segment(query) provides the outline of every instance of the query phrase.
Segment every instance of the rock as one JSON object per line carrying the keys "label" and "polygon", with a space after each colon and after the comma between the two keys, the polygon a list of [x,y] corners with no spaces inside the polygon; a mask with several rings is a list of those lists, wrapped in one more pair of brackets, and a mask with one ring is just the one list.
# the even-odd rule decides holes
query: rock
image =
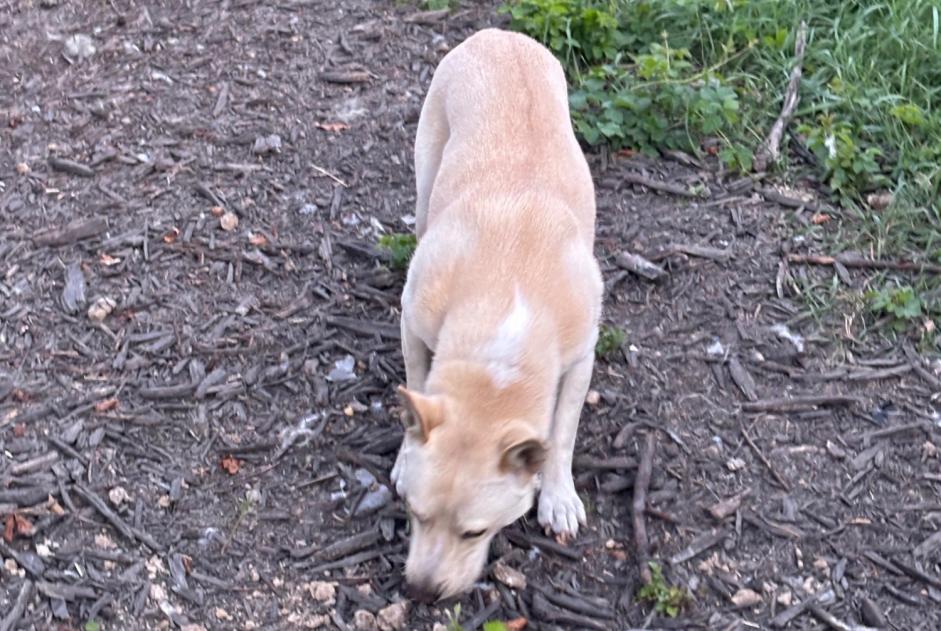
{"label": "rock", "polygon": [[519,571],[506,565],[502,561],[498,561],[494,566],[492,572],[495,579],[509,588],[521,591],[526,589],[527,585],[526,577]]}
{"label": "rock", "polygon": [[380,631],[396,631],[404,628],[407,616],[407,602],[401,601],[389,605],[378,612],[377,620]]}
{"label": "rock", "polygon": [[600,403],[601,397],[600,393],[595,390],[589,390],[586,396],[585,400],[587,405],[592,406],[596,406]]}
{"label": "rock", "polygon": [[238,227],[239,221],[238,216],[231,212],[225,212],[220,218],[220,227],[225,231],[229,232],[234,231]]}
{"label": "rock", "polygon": [[756,592],[750,589],[744,588],[737,591],[731,598],[732,603],[739,608],[744,608],[756,605],[762,602],[762,597]]}
{"label": "rock", "polygon": [[334,604],[336,600],[336,587],[334,583],[322,581],[315,581],[308,584],[307,588],[313,598],[318,601],[329,606]]}
{"label": "rock", "polygon": [[376,618],[374,614],[366,610],[358,610],[354,613],[353,620],[354,627],[359,631],[377,631],[379,627],[378,627]]}
{"label": "rock", "polygon": [[124,488],[120,486],[116,486],[109,491],[108,495],[111,502],[114,506],[119,506],[129,500],[130,496]]}
{"label": "rock", "polygon": [[359,517],[371,514],[387,506],[392,501],[392,493],[388,486],[380,485],[377,488],[366,493],[354,510],[354,516]]}
{"label": "rock", "polygon": [[89,308],[87,312],[88,318],[94,322],[101,322],[110,315],[116,306],[116,301],[107,297],[98,297]]}
{"label": "rock", "polygon": [[255,139],[252,149],[252,152],[257,155],[261,155],[269,153],[275,153],[280,152],[282,142],[280,136],[276,134],[265,136],[260,136]]}
{"label": "rock", "polygon": [[86,285],[84,274],[78,262],[73,262],[67,267],[66,272],[65,284],[62,294],[62,304],[65,310],[71,314],[77,313],[81,307],[86,303],[86,299],[85,295]]}
{"label": "rock", "polygon": [[90,57],[95,54],[96,48],[92,39],[88,35],[82,34],[75,34],[66,39],[64,43],[64,51],[67,57],[74,59],[84,59]]}

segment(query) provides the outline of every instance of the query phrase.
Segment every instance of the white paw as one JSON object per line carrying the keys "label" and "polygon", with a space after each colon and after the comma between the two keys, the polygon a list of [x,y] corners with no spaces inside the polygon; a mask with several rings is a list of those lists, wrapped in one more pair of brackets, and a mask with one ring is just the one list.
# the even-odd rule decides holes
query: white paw
{"label": "white paw", "polygon": [[404,497],[404,469],[405,465],[404,446],[398,451],[398,453],[393,467],[390,474],[390,478],[396,492],[400,497]]}
{"label": "white paw", "polygon": [[562,482],[557,483],[544,479],[538,502],[538,520],[540,525],[565,539],[573,538],[577,535],[579,524],[586,525],[586,516],[584,506],[577,494],[571,476],[564,476]]}

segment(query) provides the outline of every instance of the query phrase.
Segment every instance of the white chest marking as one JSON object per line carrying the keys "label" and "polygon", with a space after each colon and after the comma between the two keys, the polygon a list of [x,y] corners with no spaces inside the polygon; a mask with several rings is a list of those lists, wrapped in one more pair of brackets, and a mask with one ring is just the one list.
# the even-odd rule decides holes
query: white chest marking
{"label": "white chest marking", "polygon": [[524,345],[531,320],[531,311],[517,287],[514,294],[514,298],[510,311],[497,328],[495,335],[487,344],[484,350],[484,355],[491,376],[498,387],[504,388],[510,385],[520,377],[518,366],[524,350]]}

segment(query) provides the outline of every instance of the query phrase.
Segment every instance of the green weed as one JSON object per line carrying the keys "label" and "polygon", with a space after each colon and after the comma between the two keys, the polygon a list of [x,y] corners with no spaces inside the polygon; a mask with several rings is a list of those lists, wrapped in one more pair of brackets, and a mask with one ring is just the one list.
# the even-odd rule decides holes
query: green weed
{"label": "green weed", "polygon": [[890,287],[886,286],[879,290],[872,290],[866,293],[866,297],[870,310],[879,315],[890,317],[891,327],[897,331],[901,331],[907,328],[911,323],[920,319],[925,315],[923,300],[912,286],[900,286]]}
{"label": "green weed", "polygon": [[[446,611],[448,622],[446,626],[447,631],[464,631],[459,621],[461,613],[461,607],[459,603],[454,605],[453,609]],[[483,624],[483,631],[508,631],[507,625],[501,621],[488,621]]]}
{"label": "green weed", "polygon": [[648,563],[652,576],[651,582],[643,586],[638,592],[637,596],[639,601],[652,603],[657,613],[671,617],[676,617],[687,600],[687,593],[682,589],[675,586],[670,586],[665,582],[660,565],[652,561]]}
{"label": "green weed", "polygon": [[[500,9],[511,16],[511,27],[545,43],[563,64],[570,82],[570,102],[574,129],[585,143],[654,154],[664,149],[678,149],[698,155],[715,154],[729,169],[751,170],[753,153],[779,113],[794,58],[794,45],[801,21],[808,25],[798,108],[778,166],[790,176],[812,174],[848,213],[828,227],[829,249],[871,252],[874,257],[941,262],[941,59],[941,6],[933,0],[870,0],[866,2],[834,2],[762,0],[510,0]],[[910,281],[934,292],[941,284],[940,279],[916,276]],[[888,206],[870,203],[871,196],[889,200]]]}
{"label": "green weed", "polygon": [[451,0],[423,0],[422,5],[424,9],[432,11],[450,9],[451,4]]}
{"label": "green weed", "polygon": [[619,349],[624,343],[626,339],[626,335],[624,331],[619,328],[605,325],[600,328],[595,350],[598,357],[603,358],[607,358]]}
{"label": "green weed", "polygon": [[379,248],[389,253],[391,265],[396,269],[406,269],[413,255],[417,245],[417,240],[415,234],[410,234],[395,233],[381,236],[378,241]]}

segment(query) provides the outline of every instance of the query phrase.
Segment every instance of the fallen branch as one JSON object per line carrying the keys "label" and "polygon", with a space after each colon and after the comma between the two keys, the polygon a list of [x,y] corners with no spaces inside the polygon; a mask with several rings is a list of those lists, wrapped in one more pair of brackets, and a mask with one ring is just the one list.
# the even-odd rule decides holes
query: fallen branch
{"label": "fallen branch", "polygon": [[684,254],[688,256],[707,259],[717,261],[727,261],[732,255],[729,249],[723,249],[700,245],[690,244],[673,243],[668,245],[649,257],[651,261],[659,261],[677,254]]}
{"label": "fallen branch", "polygon": [[651,281],[656,281],[666,275],[666,271],[661,267],[643,257],[626,251],[623,251],[615,256],[615,263],[620,267],[641,277]]}
{"label": "fallen branch", "polygon": [[788,262],[810,264],[825,266],[833,266],[840,264],[848,268],[922,272],[941,274],[941,266],[929,263],[922,263],[911,261],[892,261],[867,259],[859,255],[850,253],[843,253],[836,256],[791,254],[787,258]]}
{"label": "fallen branch", "polygon": [[34,584],[31,580],[25,579],[20,590],[13,606],[2,620],[0,620],[0,631],[11,631],[17,627],[20,620],[25,612],[27,606],[32,597]]}
{"label": "fallen branch", "polygon": [[769,471],[777,482],[785,491],[790,492],[791,488],[787,482],[775,468],[754,442],[744,427],[743,426],[741,433],[747,443],[764,465]]}
{"label": "fallen branch", "polygon": [[859,398],[843,395],[808,395],[789,398],[769,399],[745,402],[741,405],[744,412],[784,412],[807,411],[813,410],[819,407],[848,406],[860,403]]}
{"label": "fallen branch", "polygon": [[791,72],[780,115],[774,123],[768,136],[756,150],[753,162],[755,172],[765,172],[768,166],[776,161],[780,154],[780,143],[784,132],[791,120],[800,99],[799,90],[802,74],[802,65],[805,53],[807,28],[806,22],[802,21],[798,30],[795,43],[795,64]]}
{"label": "fallen branch", "polygon": [[652,579],[648,562],[650,558],[650,547],[646,529],[645,512],[656,444],[655,433],[648,432],[637,473],[635,477],[632,507],[632,517],[636,552],[635,553],[641,580],[645,585],[650,583]]}
{"label": "fallen branch", "polygon": [[658,191],[691,198],[701,197],[687,188],[682,186],[652,179],[641,174],[629,172],[622,174],[622,179],[626,182],[646,187]]}

